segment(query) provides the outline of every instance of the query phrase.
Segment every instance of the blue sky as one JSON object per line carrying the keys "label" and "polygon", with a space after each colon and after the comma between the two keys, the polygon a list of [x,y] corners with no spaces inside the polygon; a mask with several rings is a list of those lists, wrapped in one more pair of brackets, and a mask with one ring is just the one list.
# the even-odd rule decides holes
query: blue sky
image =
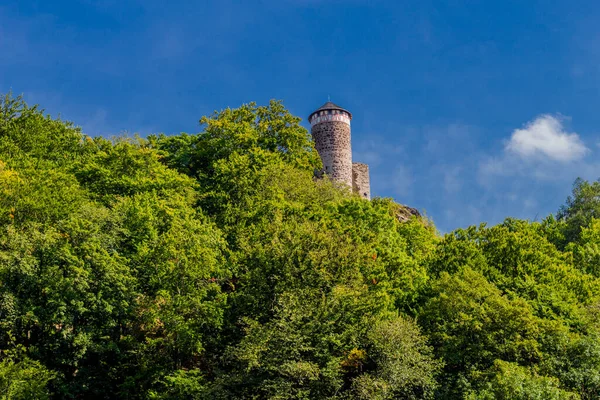
{"label": "blue sky", "polygon": [[0,5],[0,92],[23,93],[29,102],[41,104],[48,112],[76,122],[87,134],[108,136],[121,133],[198,132],[198,118],[213,111],[251,101],[263,104],[273,98],[282,99],[291,112],[304,118],[331,96],[331,100],[353,112],[353,159],[371,164],[372,194],[390,197],[425,211],[442,232],[482,222],[497,223],[510,216],[534,220],[556,211],[569,194],[575,177],[600,178],[600,25],[600,5],[592,1],[382,1],[342,0],[214,1],[72,1],[4,0]]}

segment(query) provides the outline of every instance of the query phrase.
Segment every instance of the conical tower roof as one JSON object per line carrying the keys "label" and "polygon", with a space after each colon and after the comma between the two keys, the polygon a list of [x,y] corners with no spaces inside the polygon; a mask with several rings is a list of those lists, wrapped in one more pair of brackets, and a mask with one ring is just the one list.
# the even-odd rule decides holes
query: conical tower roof
{"label": "conical tower roof", "polygon": [[347,110],[337,105],[330,101],[328,101],[316,110],[310,114],[309,119],[310,120],[314,114],[320,111],[327,110],[336,110],[343,111],[349,114],[351,120],[352,114]]}

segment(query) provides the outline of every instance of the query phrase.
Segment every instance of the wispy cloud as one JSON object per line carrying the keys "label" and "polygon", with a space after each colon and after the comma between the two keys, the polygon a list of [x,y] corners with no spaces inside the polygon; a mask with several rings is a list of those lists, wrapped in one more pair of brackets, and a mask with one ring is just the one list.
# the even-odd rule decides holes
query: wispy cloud
{"label": "wispy cloud", "polygon": [[83,133],[92,136],[101,136],[108,137],[138,134],[143,137],[159,131],[156,127],[144,123],[143,113],[139,112],[128,113],[127,118],[123,119],[118,118],[112,113],[110,109],[103,105],[80,107],[71,103],[68,97],[60,93],[52,92],[31,92],[22,93],[25,99],[29,104],[39,104],[46,113],[54,117],[59,117],[64,120],[73,122],[77,126],[81,128]]}
{"label": "wispy cloud", "polygon": [[555,183],[569,181],[578,176],[593,176],[598,170],[597,164],[587,161],[585,156],[591,152],[577,133],[567,132],[563,124],[565,118],[544,114],[535,118],[520,128],[513,131],[500,154],[493,154],[483,158],[479,164],[479,174],[478,179],[480,184],[487,187],[494,185],[499,177],[519,177]]}
{"label": "wispy cloud", "polygon": [[443,183],[444,191],[449,194],[459,192],[462,188],[462,183],[463,185],[461,174],[463,174],[463,167],[456,165],[451,166],[447,166],[442,169],[443,179]]}
{"label": "wispy cloud", "polygon": [[[376,161],[371,177],[374,196],[383,191],[391,192],[399,202],[425,210],[435,210],[431,217],[442,232],[482,222],[497,223],[510,216],[519,218],[538,219],[556,211],[567,196],[572,182],[578,176],[588,179],[596,179],[600,174],[600,163],[585,155],[594,152],[595,148],[588,148],[582,138],[565,127],[567,118],[543,114],[534,118],[524,126],[506,131],[504,139],[485,141],[489,136],[500,134],[479,127],[459,122],[424,126],[394,127],[401,139],[396,143],[387,141],[382,138],[369,143],[363,143],[360,154],[370,161]],[[404,151],[390,155],[385,149],[392,148],[401,142]],[[379,157],[368,158],[369,152],[379,152]]]}
{"label": "wispy cloud", "polygon": [[581,140],[578,134],[565,132],[561,119],[551,115],[540,115],[532,121],[528,122],[524,128],[514,130],[510,139],[506,145],[506,151],[524,158],[543,157],[560,162],[569,162],[583,158],[590,151]]}
{"label": "wispy cloud", "polygon": [[393,173],[392,180],[392,184],[395,194],[401,198],[405,197],[410,196],[413,186],[414,180],[413,175],[410,169],[403,165],[398,165],[395,169]]}
{"label": "wispy cloud", "polygon": [[375,134],[369,134],[363,135],[364,139],[358,140],[352,145],[353,149],[353,160],[355,161],[369,164],[371,169],[375,168],[380,165],[385,161],[391,159],[396,160],[406,155],[405,148],[399,144],[386,143],[386,142],[383,136]]}
{"label": "wispy cloud", "polygon": [[482,153],[478,163],[475,181],[491,206],[485,213],[492,215],[496,209],[501,210],[503,214],[522,218],[539,219],[556,210],[567,196],[572,183],[578,176],[591,181],[600,177],[600,163],[585,155],[595,152],[594,148],[589,148],[579,134],[566,130],[564,123],[569,118],[542,114],[525,124],[522,128],[514,129],[504,142],[504,146],[499,150]]}

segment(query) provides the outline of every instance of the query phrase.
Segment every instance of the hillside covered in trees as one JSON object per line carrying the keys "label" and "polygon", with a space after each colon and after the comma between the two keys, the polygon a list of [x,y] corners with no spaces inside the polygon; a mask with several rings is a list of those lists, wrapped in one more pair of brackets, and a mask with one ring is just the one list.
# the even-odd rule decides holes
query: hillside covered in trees
{"label": "hillside covered in trees", "polygon": [[261,107],[250,104],[203,117],[201,133],[112,140],[85,136],[75,125],[51,117],[7,94],[0,105],[0,399],[12,399],[595,399],[600,397],[600,218],[600,183],[576,182],[573,193],[556,215],[537,223],[509,218],[495,227],[480,225],[439,236],[431,222],[416,217],[405,223],[397,219],[405,210],[390,199],[363,200],[328,181],[312,179],[321,162],[307,132],[279,101]]}

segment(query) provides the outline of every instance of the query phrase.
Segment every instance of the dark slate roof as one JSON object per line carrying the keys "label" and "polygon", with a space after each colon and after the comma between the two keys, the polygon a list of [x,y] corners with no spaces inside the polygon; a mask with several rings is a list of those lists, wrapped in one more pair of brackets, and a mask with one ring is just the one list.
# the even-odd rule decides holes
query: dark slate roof
{"label": "dark slate roof", "polygon": [[335,104],[330,101],[328,101],[316,110],[310,114],[309,119],[310,120],[313,115],[318,112],[324,110],[338,110],[343,111],[349,114],[351,119],[352,118],[352,114],[347,110]]}

